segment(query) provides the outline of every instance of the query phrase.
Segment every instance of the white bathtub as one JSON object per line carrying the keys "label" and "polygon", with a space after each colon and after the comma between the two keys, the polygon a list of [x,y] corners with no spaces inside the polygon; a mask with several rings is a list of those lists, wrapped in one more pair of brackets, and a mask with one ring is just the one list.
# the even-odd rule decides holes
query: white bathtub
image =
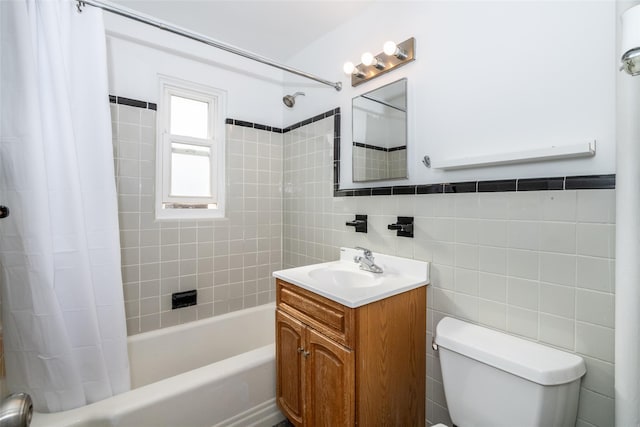
{"label": "white bathtub", "polygon": [[77,409],[51,414],[35,414],[31,426],[36,427],[151,427],[272,426],[285,419],[275,405],[275,383],[274,304],[257,307],[129,337],[129,354],[133,390]]}

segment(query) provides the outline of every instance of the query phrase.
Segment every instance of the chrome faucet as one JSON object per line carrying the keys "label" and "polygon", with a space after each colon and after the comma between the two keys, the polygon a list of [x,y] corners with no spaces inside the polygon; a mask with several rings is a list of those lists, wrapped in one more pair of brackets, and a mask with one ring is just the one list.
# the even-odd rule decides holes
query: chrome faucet
{"label": "chrome faucet", "polygon": [[360,269],[378,274],[383,273],[383,269],[375,264],[373,256],[371,250],[361,247],[356,247],[355,249],[363,251],[363,256],[354,256],[354,262],[360,264]]}

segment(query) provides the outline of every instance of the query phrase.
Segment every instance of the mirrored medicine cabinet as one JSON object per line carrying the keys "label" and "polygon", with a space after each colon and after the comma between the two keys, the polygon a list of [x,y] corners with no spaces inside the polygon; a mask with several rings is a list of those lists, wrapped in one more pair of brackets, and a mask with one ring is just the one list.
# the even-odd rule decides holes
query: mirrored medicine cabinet
{"label": "mirrored medicine cabinet", "polygon": [[352,172],[353,182],[367,182],[407,178],[407,79],[403,78],[353,98],[352,105]]}

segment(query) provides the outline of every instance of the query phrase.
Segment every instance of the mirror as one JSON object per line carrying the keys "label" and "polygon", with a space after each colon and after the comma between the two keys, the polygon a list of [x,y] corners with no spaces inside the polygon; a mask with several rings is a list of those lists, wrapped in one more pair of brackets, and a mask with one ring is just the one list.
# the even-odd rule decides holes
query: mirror
{"label": "mirror", "polygon": [[354,98],[352,102],[352,133],[353,137],[352,158],[352,176],[354,182],[363,182],[407,178],[407,79],[404,78],[366,93]]}

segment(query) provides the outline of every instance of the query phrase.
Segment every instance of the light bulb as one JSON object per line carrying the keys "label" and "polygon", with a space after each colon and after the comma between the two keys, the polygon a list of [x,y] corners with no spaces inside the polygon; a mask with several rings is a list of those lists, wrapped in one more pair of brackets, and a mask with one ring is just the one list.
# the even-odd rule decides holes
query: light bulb
{"label": "light bulb", "polygon": [[383,46],[383,52],[388,56],[394,56],[401,60],[406,60],[408,55],[406,51],[399,48],[395,42],[391,41],[386,41]]}
{"label": "light bulb", "polygon": [[374,63],[374,59],[375,57],[369,52],[364,52],[361,57],[361,61],[363,65],[368,66],[372,65]]}
{"label": "light bulb", "polygon": [[351,62],[345,62],[343,66],[343,70],[345,74],[350,75],[353,73],[355,69],[355,65]]}
{"label": "light bulb", "polygon": [[384,43],[383,47],[383,51],[386,55],[390,56],[395,54],[397,47],[396,43],[392,41],[388,41]]}

